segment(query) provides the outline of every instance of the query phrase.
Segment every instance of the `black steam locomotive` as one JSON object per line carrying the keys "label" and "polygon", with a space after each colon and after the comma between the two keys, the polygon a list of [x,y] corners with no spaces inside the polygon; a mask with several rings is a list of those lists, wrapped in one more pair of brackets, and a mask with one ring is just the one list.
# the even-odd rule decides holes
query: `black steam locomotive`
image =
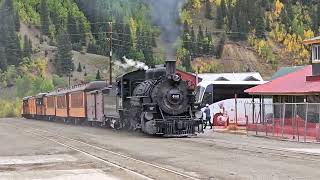
{"label": "black steam locomotive", "polygon": [[150,134],[170,136],[186,136],[195,134],[197,131],[202,133],[202,113],[200,110],[200,105],[195,102],[195,95],[192,90],[188,88],[187,82],[182,80],[180,76],[176,74],[176,61],[167,61],[165,66],[154,68],[144,71],[137,71],[126,74],[118,79],[118,89],[120,89],[119,95],[121,98],[123,103],[119,113],[123,114],[121,119],[124,121],[124,126],[130,129],[140,129],[145,133]]}

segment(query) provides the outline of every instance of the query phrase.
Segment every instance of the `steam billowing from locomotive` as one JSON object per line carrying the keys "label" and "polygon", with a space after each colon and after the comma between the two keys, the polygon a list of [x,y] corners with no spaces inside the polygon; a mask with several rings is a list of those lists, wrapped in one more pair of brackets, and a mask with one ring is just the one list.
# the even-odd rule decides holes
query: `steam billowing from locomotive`
{"label": "steam billowing from locomotive", "polygon": [[125,69],[131,68],[134,67],[134,68],[148,70],[149,68],[145,63],[133,60],[134,59],[127,59],[125,55],[124,57],[123,55],[121,63],[120,61],[114,61],[115,65],[119,66]]}
{"label": "steam billowing from locomotive", "polygon": [[178,22],[180,17],[180,12],[184,3],[187,1],[183,0],[146,0],[146,2],[150,5],[151,9],[153,23],[158,26],[160,27],[162,33],[161,36],[161,41],[165,44],[166,50],[167,58],[172,59],[170,58],[175,59],[175,43],[177,39],[181,34],[182,30],[181,26]]}

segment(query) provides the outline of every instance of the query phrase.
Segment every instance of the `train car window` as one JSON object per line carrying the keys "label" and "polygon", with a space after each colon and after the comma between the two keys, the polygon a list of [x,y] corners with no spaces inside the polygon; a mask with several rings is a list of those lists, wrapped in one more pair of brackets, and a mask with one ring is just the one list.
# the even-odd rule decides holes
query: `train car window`
{"label": "train car window", "polygon": [[66,108],[66,100],[65,95],[61,95],[63,96],[57,96],[57,107],[58,109],[62,109]]}
{"label": "train car window", "polygon": [[82,108],[83,106],[83,94],[82,92],[78,92],[76,93],[72,93],[71,96],[71,107],[74,108]]}
{"label": "train car window", "polygon": [[36,104],[39,105],[43,105],[43,100],[44,99],[40,98],[36,100]]}

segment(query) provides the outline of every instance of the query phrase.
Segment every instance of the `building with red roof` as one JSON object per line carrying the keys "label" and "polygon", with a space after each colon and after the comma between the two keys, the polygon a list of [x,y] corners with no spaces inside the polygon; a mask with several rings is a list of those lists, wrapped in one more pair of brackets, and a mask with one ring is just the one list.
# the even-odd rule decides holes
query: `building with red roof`
{"label": "building with red roof", "polygon": [[245,91],[251,95],[256,95],[264,97],[271,96],[273,97],[273,103],[300,103],[304,102],[315,103],[320,103],[320,97],[319,99],[320,91],[320,37],[319,37],[304,41],[305,45],[312,45],[312,62],[311,64],[291,73],[284,75],[264,84],[256,86]]}

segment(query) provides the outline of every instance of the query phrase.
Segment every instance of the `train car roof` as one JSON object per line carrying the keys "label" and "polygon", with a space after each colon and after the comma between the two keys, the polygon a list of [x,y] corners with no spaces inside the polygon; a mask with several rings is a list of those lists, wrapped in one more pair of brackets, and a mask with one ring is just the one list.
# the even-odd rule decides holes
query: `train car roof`
{"label": "train car roof", "polygon": [[117,77],[116,80],[119,81],[122,79],[123,79],[127,77],[133,76],[133,75],[141,73],[145,73],[147,71],[143,69],[138,69],[140,70],[137,70],[129,72]]}
{"label": "train car roof", "polygon": [[25,100],[24,101],[29,99],[33,96],[28,96],[26,97],[25,97],[21,100]]}
{"label": "train car roof", "polygon": [[42,98],[48,94],[46,93],[40,93],[34,97],[38,98]]}
{"label": "train car roof", "polygon": [[71,88],[59,89],[53,92],[47,94],[47,96],[59,95],[68,93],[73,92],[82,91],[86,91],[86,92],[99,89],[103,89],[103,88],[107,87],[107,85],[106,81],[95,81],[85,84],[72,86]]}

